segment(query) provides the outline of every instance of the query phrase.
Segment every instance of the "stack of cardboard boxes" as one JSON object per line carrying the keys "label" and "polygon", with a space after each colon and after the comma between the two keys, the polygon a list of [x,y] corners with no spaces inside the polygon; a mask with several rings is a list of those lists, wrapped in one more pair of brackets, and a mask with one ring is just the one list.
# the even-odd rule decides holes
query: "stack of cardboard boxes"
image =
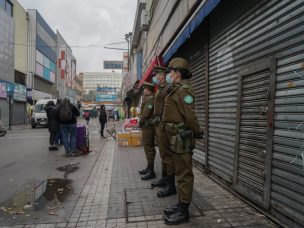
{"label": "stack of cardboard boxes", "polygon": [[117,134],[117,138],[118,146],[123,147],[128,147],[141,146],[142,144],[142,132],[139,130],[134,130],[126,132],[121,132]]}

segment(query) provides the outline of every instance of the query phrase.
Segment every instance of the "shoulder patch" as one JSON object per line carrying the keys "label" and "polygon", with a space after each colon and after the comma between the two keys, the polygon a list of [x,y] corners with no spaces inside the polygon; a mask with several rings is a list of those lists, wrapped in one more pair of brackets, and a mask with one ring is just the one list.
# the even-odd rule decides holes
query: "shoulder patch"
{"label": "shoulder patch", "polygon": [[153,105],[152,104],[148,104],[146,107],[149,109],[152,109],[153,107]]}
{"label": "shoulder patch", "polygon": [[192,104],[194,100],[193,98],[194,97],[190,95],[186,95],[184,98],[184,102],[187,104]]}

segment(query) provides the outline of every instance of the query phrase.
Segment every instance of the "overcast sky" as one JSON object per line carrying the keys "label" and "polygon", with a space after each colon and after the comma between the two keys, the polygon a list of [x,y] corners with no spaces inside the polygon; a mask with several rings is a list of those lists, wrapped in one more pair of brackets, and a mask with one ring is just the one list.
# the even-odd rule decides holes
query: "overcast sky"
{"label": "overcast sky", "polygon": [[[54,31],[58,30],[70,46],[77,45],[83,46],[90,45],[100,45],[100,47],[88,48],[80,48],[72,47],[73,53],[77,60],[77,71],[82,72],[103,71],[103,60],[122,60],[123,51],[105,49],[102,47],[106,44],[125,41],[124,34],[132,31],[136,12],[137,0],[50,0],[18,0],[25,9],[37,9],[46,21]],[[116,47],[127,48],[127,43],[122,45],[111,46]]]}

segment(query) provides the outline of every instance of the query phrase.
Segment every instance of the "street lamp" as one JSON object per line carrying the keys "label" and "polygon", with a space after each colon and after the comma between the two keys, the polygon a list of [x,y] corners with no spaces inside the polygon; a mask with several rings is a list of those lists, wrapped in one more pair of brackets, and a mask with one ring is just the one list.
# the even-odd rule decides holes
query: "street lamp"
{"label": "street lamp", "polygon": [[130,45],[132,34],[132,32],[127,33],[129,34],[125,34],[125,39],[128,43],[128,70],[130,70]]}

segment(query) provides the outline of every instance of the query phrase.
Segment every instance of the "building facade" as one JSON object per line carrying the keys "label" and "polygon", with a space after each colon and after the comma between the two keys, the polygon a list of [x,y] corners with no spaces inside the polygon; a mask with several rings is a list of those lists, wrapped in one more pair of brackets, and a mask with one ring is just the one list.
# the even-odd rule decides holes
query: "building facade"
{"label": "building facade", "polygon": [[6,127],[9,123],[9,108],[8,95],[7,90],[13,89],[14,77],[14,34],[15,32],[14,27],[15,25],[13,17],[13,5],[11,1],[5,0],[1,0],[0,3],[0,63],[0,118],[3,122]]}
{"label": "building facade", "polygon": [[77,103],[76,84],[76,59],[73,54],[72,50],[64,39],[62,35],[57,30],[57,69],[56,86],[57,90],[56,93],[58,97],[65,97],[69,98],[71,102],[75,104]]}
{"label": "building facade", "polygon": [[254,1],[214,0],[197,1],[193,0],[177,1],[146,1],[147,20],[142,17],[137,20],[144,20],[140,25],[145,25],[146,38],[143,44],[143,78],[138,84],[138,88],[145,81],[151,81],[151,69],[155,64],[155,58],[160,59],[166,65],[174,57],[182,57],[188,60],[189,68],[193,75],[190,81],[196,94],[195,110],[201,126],[205,133],[204,139],[198,141],[193,155],[194,165],[206,172],[212,178],[235,192],[240,196],[287,227],[304,227],[304,203],[303,138],[304,76],[304,47],[303,43],[304,1],[258,0]]}
{"label": "building facade", "polygon": [[117,104],[121,102],[121,93],[122,77],[122,73],[108,72],[83,72],[83,86],[83,98],[85,102],[108,103],[114,104],[117,103]]}
{"label": "building facade", "polygon": [[57,58],[56,45],[56,35],[50,27],[37,10],[31,8],[28,12],[29,19],[28,32],[28,50],[29,54],[28,63],[29,76],[27,80],[27,87],[33,89],[32,94],[34,100],[46,98],[51,98],[56,96],[56,88],[55,84],[56,80],[56,62]]}
{"label": "building facade", "polygon": [[80,75],[76,75],[75,81],[76,83],[76,89],[75,87],[76,97],[77,101],[79,102],[83,101],[83,73],[78,74]]}

